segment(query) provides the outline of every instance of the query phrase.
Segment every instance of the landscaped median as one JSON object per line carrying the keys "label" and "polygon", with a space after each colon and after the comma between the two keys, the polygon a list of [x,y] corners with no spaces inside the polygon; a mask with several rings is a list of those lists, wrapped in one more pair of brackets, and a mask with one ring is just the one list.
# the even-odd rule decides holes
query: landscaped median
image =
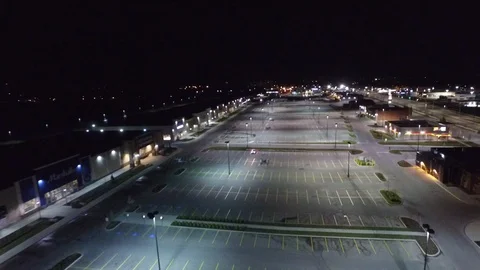
{"label": "landscaped median", "polygon": [[404,160],[401,160],[396,163],[401,167],[412,167],[412,165],[408,162]]}
{"label": "landscaped median", "polygon": [[0,239],[0,255],[17,246],[28,239],[49,227],[50,226],[59,221],[62,217],[51,219],[42,218],[35,221],[23,227]]}
{"label": "landscaped median", "polygon": [[64,270],[71,266],[72,265],[83,255],[79,253],[75,253],[66,257],[49,269],[52,270]]}
{"label": "landscaped median", "polygon": [[118,176],[113,180],[111,180],[84,194],[72,201],[67,204],[72,206],[72,208],[81,208],[109,191],[120,185],[137,174],[141,172],[151,166],[151,164],[146,165],[140,165]]}
{"label": "landscaped median", "polygon": [[[293,226],[279,226],[279,224],[271,225],[262,225],[246,223],[234,223],[214,221],[190,220],[176,220],[170,225],[174,226],[196,228],[218,230],[223,230],[270,234],[289,235],[308,237],[347,238],[360,239],[397,240],[407,240],[416,241],[421,249],[425,253],[424,249],[425,245],[423,232],[415,231],[408,228],[362,227],[345,227],[336,226],[336,228],[322,228],[302,227],[296,224]],[[439,254],[438,248],[434,242],[430,241],[428,249],[428,255],[435,256]]]}
{"label": "landscaped median", "polygon": [[210,150],[219,150],[242,151],[247,151],[251,149],[255,149],[260,151],[275,152],[312,152],[312,151],[316,152],[320,152],[324,151],[328,152],[333,151],[337,151],[342,152],[349,151],[352,155],[364,153],[363,152],[362,150],[354,149],[343,148],[335,149],[321,149],[299,148],[285,148],[263,147],[257,147],[253,148],[241,147],[229,147],[229,149],[228,150],[226,146],[213,146],[201,151],[204,152]]}
{"label": "landscaped median", "polygon": [[370,132],[375,139],[382,140],[386,140],[384,139],[391,140],[395,140],[395,138],[391,135],[387,133],[371,129]]}
{"label": "landscaped median", "polygon": [[388,141],[380,141],[377,143],[384,145],[403,145],[418,146],[416,145],[425,146],[466,146],[460,142],[451,140],[449,141],[419,141],[421,142],[413,141],[396,141],[394,140],[390,141],[386,140]]}
{"label": "landscaped median", "polygon": [[375,166],[375,161],[371,159],[363,158],[364,159],[356,158],[353,160],[355,161],[357,165],[362,166]]}
{"label": "landscaped median", "polygon": [[402,204],[402,201],[400,197],[395,191],[389,190],[380,190],[380,192],[389,205],[398,205]]}

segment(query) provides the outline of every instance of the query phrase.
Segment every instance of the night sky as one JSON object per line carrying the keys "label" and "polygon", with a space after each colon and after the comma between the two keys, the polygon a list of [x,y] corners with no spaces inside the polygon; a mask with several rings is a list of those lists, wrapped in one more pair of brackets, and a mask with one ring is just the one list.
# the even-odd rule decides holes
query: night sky
{"label": "night sky", "polygon": [[[354,5],[335,6],[331,3],[308,6],[292,6],[286,1],[264,6],[244,6],[232,4],[215,5],[200,1],[193,5],[165,3],[154,5],[105,5],[93,0],[89,6],[80,0],[78,4],[48,5],[43,2],[27,7],[23,2],[5,6],[1,10],[7,30],[2,36],[1,47],[2,56],[1,79],[26,86],[51,85],[51,90],[61,86],[83,87],[93,84],[105,84],[117,86],[141,86],[154,89],[161,85],[194,82],[205,82],[229,80],[247,81],[267,79],[282,80],[313,79],[322,76],[428,76],[457,79],[475,79],[479,71],[479,49],[478,20],[473,7],[457,8],[451,5],[424,6],[416,4],[409,7],[390,4],[368,4],[358,1]],[[38,91],[50,91],[47,86]]]}

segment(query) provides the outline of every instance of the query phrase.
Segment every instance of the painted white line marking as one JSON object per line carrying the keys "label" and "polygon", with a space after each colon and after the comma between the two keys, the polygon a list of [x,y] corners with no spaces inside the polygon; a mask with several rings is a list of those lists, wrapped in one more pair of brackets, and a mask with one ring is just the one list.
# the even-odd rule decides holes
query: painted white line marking
{"label": "painted white line marking", "polygon": [[347,195],[349,198],[352,204],[353,206],[354,204],[354,203],[350,195],[349,194],[348,190],[346,190]]}
{"label": "painted white line marking", "polygon": [[244,201],[246,201],[249,195],[249,193],[251,189],[251,188],[250,186],[248,190],[245,198]]}
{"label": "painted white line marking", "polygon": [[234,199],[235,200],[237,200],[237,198],[242,188],[242,186],[240,186],[239,190],[238,190],[236,195]]}
{"label": "painted white line marking", "polygon": [[364,205],[366,205],[363,199],[359,193],[357,189],[356,192],[359,197]]}
{"label": "painted white line marking", "polygon": [[343,204],[339,195],[338,190],[336,190],[336,193],[339,200],[341,206],[343,206]]}
{"label": "painted white line marking", "polygon": [[222,185],[221,189],[218,191],[216,197],[215,195],[215,199],[216,199],[222,190],[224,186]]}

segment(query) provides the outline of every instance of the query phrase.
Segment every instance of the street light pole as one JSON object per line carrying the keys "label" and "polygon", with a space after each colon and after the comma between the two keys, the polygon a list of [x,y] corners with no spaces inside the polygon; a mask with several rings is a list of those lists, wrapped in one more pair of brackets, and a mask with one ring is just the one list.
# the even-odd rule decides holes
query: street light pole
{"label": "street light pole", "polygon": [[230,165],[229,152],[229,142],[231,141],[225,141],[225,142],[227,145],[227,154],[228,170],[228,175],[232,174],[231,173]]}
{"label": "street light pole", "polygon": [[335,124],[335,134],[334,145],[334,149],[336,149],[336,144],[337,144],[336,140],[337,136],[337,126],[338,126],[336,122]]}
{"label": "street light pole", "polygon": [[351,144],[352,143],[348,142],[348,152],[347,167],[347,178],[351,177],[350,176],[350,151]]}
{"label": "street light pole", "polygon": [[326,135],[328,141],[328,123],[329,115],[327,115],[326,118]]}
{"label": "street light pole", "polygon": [[[156,224],[156,216],[158,213],[158,211],[153,211],[155,212],[151,212],[147,213],[147,216],[151,219],[153,220],[154,232],[155,239],[156,243],[156,249],[158,265],[158,269],[161,270],[161,266],[159,253],[158,242]],[[160,216],[160,221],[161,219],[163,223],[163,216]]]}
{"label": "street light pole", "polygon": [[251,135],[253,139],[253,135],[252,126],[253,128],[252,121],[252,117],[250,117],[250,129],[251,133],[250,131],[250,137]]}
{"label": "street light pole", "polygon": [[245,124],[246,128],[246,148],[248,148],[248,123]]}
{"label": "street light pole", "polygon": [[435,233],[433,229],[430,228],[429,224],[424,224],[421,226],[425,229],[426,233],[426,245],[425,249],[424,264],[424,268],[422,269],[426,270],[427,263],[428,251],[428,246],[430,238],[430,235],[433,235]]}
{"label": "street light pole", "polygon": [[417,144],[417,152],[419,152],[419,147],[420,135],[421,131],[420,128],[421,130],[421,125],[419,125],[418,128]]}

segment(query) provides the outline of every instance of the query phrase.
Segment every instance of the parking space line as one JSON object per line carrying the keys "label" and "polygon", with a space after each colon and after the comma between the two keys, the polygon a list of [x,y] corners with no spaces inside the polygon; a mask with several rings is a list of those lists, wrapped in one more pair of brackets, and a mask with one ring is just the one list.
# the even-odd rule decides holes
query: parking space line
{"label": "parking space line", "polygon": [[162,239],[163,237],[168,231],[171,227],[167,227],[167,231],[166,229],[165,232],[164,232],[160,235],[159,239]]}
{"label": "parking space line", "polygon": [[325,190],[326,194],[328,200],[330,205],[332,205],[328,192],[328,190]]}
{"label": "parking space line", "polygon": [[239,170],[235,179],[236,180],[238,180],[239,175],[240,177],[241,172]]}
{"label": "parking space line", "polygon": [[299,203],[298,190],[296,190],[296,199],[297,205]]}
{"label": "parking space line", "polygon": [[227,195],[225,195],[225,199],[224,199],[225,201],[230,193],[230,190],[231,192],[233,187],[230,187],[229,191],[228,189]]}
{"label": "parking space line", "polygon": [[137,268],[142,262],[145,258],[145,256],[142,257],[142,258],[135,266],[132,270],[138,269]]}
{"label": "parking space line", "polygon": [[385,220],[389,227],[394,227],[390,224],[392,223],[386,218],[388,217],[384,217]]}
{"label": "parking space line", "polygon": [[229,232],[229,234],[226,240],[225,245],[225,246],[228,245],[229,240],[231,236],[232,232]]}
{"label": "parking space line", "polygon": [[309,219],[309,224],[313,224],[312,223],[311,213],[308,213]]}
{"label": "parking space line", "polygon": [[231,209],[229,209],[225,217],[225,219],[228,219],[228,217],[231,211]]}
{"label": "parking space line", "polygon": [[252,167],[254,163],[256,158],[253,158],[252,163],[251,161],[251,165]]}
{"label": "parking space line", "polygon": [[375,225],[376,227],[377,225],[377,223],[374,217],[372,215],[372,219]]}
{"label": "parking space line", "polygon": [[248,176],[250,172],[249,169],[245,175],[244,180],[245,182],[246,180],[246,179]]}
{"label": "parking space line", "polygon": [[200,191],[199,191],[195,197],[197,198],[204,189],[205,189],[206,185],[204,185]]}
{"label": "parking space line", "polygon": [[317,167],[320,168],[321,167],[318,159],[317,161],[316,159],[317,163]]}
{"label": "parking space line", "polygon": [[198,270],[202,270],[204,263],[204,261],[202,261],[198,269]]}
{"label": "parking space line", "polygon": [[249,193],[251,189],[251,187],[249,187],[246,195],[244,201],[246,201],[249,195]]}
{"label": "parking space line", "polygon": [[217,210],[214,216],[213,215],[214,219],[218,214],[220,210],[221,209],[217,209]]}
{"label": "parking space line", "polygon": [[254,242],[253,247],[255,248],[256,247],[257,235],[259,234],[255,234]]}
{"label": "parking space line", "polygon": [[215,241],[217,236],[218,236],[219,231],[217,230],[213,240],[212,239],[212,243],[213,245]]}
{"label": "parking space line", "polygon": [[366,176],[370,183],[372,183],[372,181],[370,177],[364,172],[362,173]]}
{"label": "parking space line", "polygon": [[344,250],[343,242],[341,238],[339,238],[340,245],[342,249],[343,253],[345,253],[345,248]]}
{"label": "parking space line", "polygon": [[273,181],[272,180],[273,175],[273,171],[271,172],[270,173],[269,182]]}
{"label": "parking space line", "polygon": [[[188,184],[184,186],[179,192],[179,194],[183,192],[188,185]],[[178,186],[178,185],[177,184],[177,186]]]}
{"label": "parking space line", "polygon": [[330,172],[328,173],[331,179],[332,183],[334,183],[334,180],[332,174]]}
{"label": "parking space line", "polygon": [[344,215],[344,216],[347,221],[349,225],[350,227],[351,225],[351,223],[349,219],[348,215]]}
{"label": "parking space line", "polygon": [[256,169],[252,178],[253,182],[255,179],[256,175],[258,171]]}
{"label": "parking space line", "polygon": [[303,171],[304,182],[307,183],[306,173],[304,172]]}
{"label": "parking space line", "polygon": [[182,269],[183,270],[185,270],[189,262],[189,261],[188,259]]}
{"label": "parking space line", "polygon": [[215,176],[218,172],[219,170],[218,168],[212,176],[212,178],[215,178]]}
{"label": "parking space line", "polygon": [[363,227],[364,226],[365,226],[363,221],[360,215],[358,216],[360,221]]}
{"label": "parking space line", "polygon": [[356,175],[358,180],[359,180],[359,182],[363,184],[363,182],[360,177],[357,173],[356,171],[355,174]]}
{"label": "parking space line", "polygon": [[133,224],[133,226],[132,226],[126,231],[125,235],[127,235],[139,224]]}
{"label": "parking space line", "polygon": [[222,185],[221,189],[218,191],[215,197],[215,200],[217,198],[220,193],[223,189],[224,186]]}
{"label": "parking space line", "polygon": [[326,160],[324,160],[325,168],[328,168],[328,164],[327,164]]}
{"label": "parking space line", "polygon": [[286,204],[288,204],[288,188],[286,188]]}
{"label": "parking space line", "polygon": [[240,216],[242,212],[242,210],[240,210],[237,216],[236,220],[239,220]]}
{"label": "parking space line", "polygon": [[238,191],[237,192],[236,196],[235,196],[234,200],[237,200],[237,198],[242,188],[242,186],[240,186]]}
{"label": "parking space line", "polygon": [[329,248],[327,238],[324,237],[324,240],[327,252],[329,251]]}
{"label": "parking space line", "polygon": [[105,268],[118,254],[118,253],[114,254],[100,269],[101,270]]}
{"label": "parking space line", "polygon": [[196,173],[195,177],[197,178],[199,175],[199,174],[203,172],[203,168],[201,169]]}
{"label": "parking space line", "polygon": [[223,178],[223,175],[228,173],[227,172],[226,170],[223,170],[219,178]]}
{"label": "parking space line", "polygon": [[356,192],[363,204],[366,205],[363,199],[357,189]]}
{"label": "parking space line", "polygon": [[370,197],[372,201],[373,201],[376,206],[377,204],[376,202],[368,190],[366,190],[366,191]]}
{"label": "parking space line", "polygon": [[155,262],[150,266],[149,270],[152,270],[155,265],[157,264],[158,260],[159,259],[155,260]]}
{"label": "parking space line", "polygon": [[215,270],[218,270],[219,265],[218,261],[215,268]]}
{"label": "parking space line", "polygon": [[261,176],[260,182],[261,181],[263,181],[265,173],[264,171]]}
{"label": "parking space line", "polygon": [[185,240],[185,242],[187,242],[189,238],[192,234],[194,230],[192,229],[189,234]]}
{"label": "parking space line", "polygon": [[215,185],[213,185],[211,189],[209,191],[205,197],[206,199],[214,188],[215,186]]}
{"label": "parking space line", "polygon": [[248,158],[246,158],[244,164],[245,167],[247,162],[248,162]]}
{"label": "parking space line", "polygon": [[181,226],[178,231],[177,231],[172,239],[172,241],[174,241],[179,232],[183,229],[182,228]]}
{"label": "parking space line", "polygon": [[240,241],[239,246],[242,246],[243,241],[244,237],[244,234],[246,233],[242,232],[242,235]]}
{"label": "parking space line", "polygon": [[98,256],[87,265],[84,269],[87,269],[97,260],[104,254],[104,251],[102,251]]}
{"label": "parking space line", "polygon": [[206,233],[206,230],[204,230],[199,240],[197,241],[200,243]]}
{"label": "parking space line", "polygon": [[343,204],[339,195],[338,190],[336,190],[337,196],[340,202],[340,205],[343,206]]}
{"label": "parking space line", "polygon": [[318,190],[316,190],[316,194],[317,202],[320,206],[319,194],[318,196]]}
{"label": "parking space line", "polygon": [[333,215],[334,221],[336,226],[337,225],[338,227],[338,223],[335,215]]}
{"label": "parking space line", "polygon": [[271,234],[269,234],[268,243],[267,248],[270,248]]}
{"label": "parking space line", "polygon": [[354,203],[350,195],[349,194],[348,190],[345,190],[347,194],[347,195],[349,198],[352,204],[353,206],[354,204]]}
{"label": "parking space line", "polygon": [[401,246],[402,246],[403,249],[406,253],[408,258],[412,257],[410,255],[410,254],[403,244],[402,241],[399,241]]}
{"label": "parking space line", "polygon": [[248,221],[249,220],[250,221],[253,214],[252,210],[249,215]]}
{"label": "parking space line", "polygon": [[255,201],[256,203],[259,193],[259,188],[257,188],[257,192],[255,196]]}
{"label": "parking space line", "polygon": [[316,183],[315,176],[314,177],[314,172],[312,172],[312,175],[313,183]]}
{"label": "parking space line", "polygon": [[192,211],[191,216],[194,216],[196,212],[198,209],[199,208],[195,208],[193,212]]}
{"label": "parking space line", "polygon": [[169,263],[166,268],[166,270],[168,270],[172,264],[174,260],[173,258]]}
{"label": "parking space line", "polygon": [[235,265],[233,263],[231,270],[234,270],[235,269]]}
{"label": "parking space line", "polygon": [[265,201],[266,203],[268,199],[269,189],[270,188],[267,188],[267,193],[266,194]]}
{"label": "parking space line", "polygon": [[354,242],[357,250],[360,255],[361,253],[361,252],[358,245],[357,241],[354,239],[353,240]]}
{"label": "parking space line", "polygon": [[388,244],[384,239],[383,241],[391,256],[393,256],[393,254]]}
{"label": "parking space line", "polygon": [[262,222],[264,217],[264,213],[262,210],[260,222]]}
{"label": "parking space line", "polygon": [[276,192],[276,204],[278,201],[278,196],[279,190],[277,187]]}
{"label": "parking space line", "polygon": [[132,255],[131,254],[122,262],[123,263],[119,265],[117,269],[116,267],[117,270],[121,268],[129,259]]}
{"label": "parking space line", "polygon": [[295,182],[298,183],[298,173],[296,170],[295,175]]}
{"label": "parking space line", "polygon": [[[306,196],[307,204],[309,204],[309,200],[308,189],[306,189]],[[297,199],[297,201],[298,201],[298,200]]]}
{"label": "parking space line", "polygon": [[321,179],[322,179],[322,183],[325,183],[325,179],[324,178],[323,173],[320,173]]}
{"label": "parking space line", "polygon": [[369,239],[370,245],[371,246],[373,251],[374,251],[375,254],[377,254],[376,250],[373,245],[372,241]]}
{"label": "parking space line", "polygon": [[338,175],[342,183],[344,182],[342,177],[341,176],[339,172],[337,172]]}
{"label": "parking space line", "polygon": [[185,196],[188,196],[198,185],[197,183]]}
{"label": "parking space line", "polygon": [[205,216],[209,209],[207,208],[202,215],[203,218]]}
{"label": "parking space line", "polygon": [[144,235],[148,235],[147,234],[153,227],[154,226],[150,226],[148,230],[145,231],[145,233],[143,233],[141,237],[143,238],[144,237],[146,236]]}

